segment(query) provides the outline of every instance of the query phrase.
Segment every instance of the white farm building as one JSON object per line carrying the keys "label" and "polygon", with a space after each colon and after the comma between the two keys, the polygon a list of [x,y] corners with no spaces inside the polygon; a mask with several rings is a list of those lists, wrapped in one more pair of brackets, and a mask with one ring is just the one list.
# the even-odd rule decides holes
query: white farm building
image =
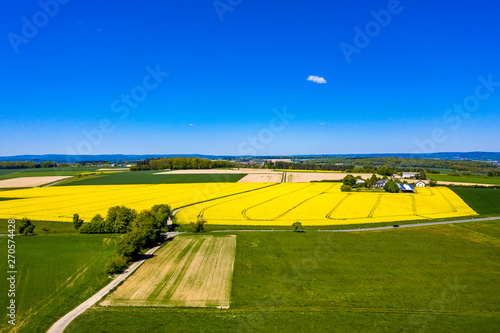
{"label": "white farm building", "polygon": [[424,182],[421,180],[419,180],[419,181],[415,183],[415,187],[424,187],[426,186],[425,182]]}
{"label": "white farm building", "polygon": [[401,178],[406,179],[413,178],[415,177],[417,173],[415,172],[403,172]]}

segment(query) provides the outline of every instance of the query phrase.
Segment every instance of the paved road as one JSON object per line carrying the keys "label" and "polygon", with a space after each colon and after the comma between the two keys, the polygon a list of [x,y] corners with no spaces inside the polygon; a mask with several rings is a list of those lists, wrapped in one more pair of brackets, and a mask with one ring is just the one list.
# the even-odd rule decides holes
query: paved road
{"label": "paved road", "polygon": [[[476,222],[483,221],[500,219],[500,216],[498,217],[476,218],[461,220],[446,221],[438,222],[430,222],[413,224],[409,224],[399,225],[399,228],[419,227],[424,226],[434,225],[447,224],[459,223],[472,222]],[[392,226],[387,226],[383,227],[366,228],[358,229],[335,230],[317,230],[323,232],[347,232],[368,231],[377,230],[392,229],[396,229]]]}
{"label": "paved road", "polygon": [[280,183],[285,183],[286,181],[287,173],[285,170],[282,175],[282,179]]}
{"label": "paved road", "polygon": [[[459,220],[436,222],[427,222],[423,223],[411,224],[399,225],[399,228],[419,227],[424,226],[444,224],[462,223],[469,222],[474,222],[500,219],[500,215],[496,217],[478,218],[467,219],[465,220]],[[326,232],[351,232],[368,231],[390,229],[396,229],[392,226],[386,226],[382,227],[365,228],[353,229],[329,230],[315,230],[313,231]],[[281,230],[283,229],[270,230],[216,230],[210,232],[286,232],[284,231],[292,232],[292,230]]]}
{"label": "paved road", "polygon": [[155,252],[160,246],[155,247],[150,249],[145,254],[140,260],[135,262],[129,267],[121,274],[117,276],[114,280],[102,289],[97,293],[84,302],[60,319],[50,327],[47,333],[62,333],[69,324],[72,321],[81,314],[96,303],[103,297],[112,289],[125,279],[131,274],[145,261],[147,257]]}

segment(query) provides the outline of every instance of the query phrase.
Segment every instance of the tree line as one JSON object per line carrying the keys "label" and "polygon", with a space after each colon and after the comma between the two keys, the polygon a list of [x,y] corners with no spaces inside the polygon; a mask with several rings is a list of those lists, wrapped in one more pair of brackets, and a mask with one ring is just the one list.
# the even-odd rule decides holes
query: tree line
{"label": "tree line", "polygon": [[480,173],[500,173],[500,168],[492,163],[480,161],[458,160],[444,160],[426,159],[387,157],[359,158],[354,157],[338,158],[320,159],[292,162],[278,161],[274,162],[268,162],[265,166],[266,168],[279,169],[302,170],[335,171],[362,173],[377,173],[380,168],[384,167],[390,170],[394,173],[401,172],[419,172],[424,171],[427,173],[439,173],[439,170],[432,170],[437,168]]}
{"label": "tree line", "polygon": [[109,208],[105,219],[99,214],[94,216],[90,222],[85,224],[78,214],[74,214],[73,221],[76,229],[81,233],[118,233],[122,234],[117,243],[114,256],[106,263],[106,272],[110,274],[121,273],[134,260],[138,258],[144,250],[155,246],[163,237],[161,233],[163,229],[167,228],[167,221],[171,217],[172,211],[169,205],[154,205],[151,209],[142,211],[138,213],[133,209],[128,208],[124,206],[117,206]]}
{"label": "tree line", "polygon": [[231,168],[238,167],[238,163],[224,160],[212,160],[203,158],[179,157],[174,157],[172,158],[154,158],[137,161],[137,165],[130,168],[131,171],[148,170],[156,170],[169,169],[173,170],[188,169],[202,169],[225,168]]}
{"label": "tree line", "polygon": [[491,170],[498,170],[498,167],[492,163],[484,161],[462,160],[451,160],[431,159],[415,158],[393,157],[336,157],[334,158],[316,159],[307,161],[310,163],[324,163],[328,164],[343,163],[348,164],[352,167],[356,166],[367,169],[377,169],[381,166],[386,166],[392,169],[396,169],[409,172],[416,171],[420,168],[423,169],[437,168],[444,169],[450,169],[460,171],[468,171],[472,172],[485,173]]}
{"label": "tree line", "polygon": [[14,162],[0,162],[0,169],[19,169],[38,168],[54,168],[58,166],[58,165],[55,161],[35,162],[34,162],[12,161]]}

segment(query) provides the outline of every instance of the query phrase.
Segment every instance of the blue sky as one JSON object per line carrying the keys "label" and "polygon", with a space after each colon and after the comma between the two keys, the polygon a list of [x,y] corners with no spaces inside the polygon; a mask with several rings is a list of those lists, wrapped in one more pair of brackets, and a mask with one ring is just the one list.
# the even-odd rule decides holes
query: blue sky
{"label": "blue sky", "polygon": [[[500,64],[498,60],[500,40],[500,3],[464,1],[452,4],[424,0],[378,1],[212,1],[124,1],[116,2],[64,0],[19,1],[7,0],[1,3],[1,70],[0,155],[60,153],[87,154],[115,153],[146,154],[265,154],[371,153],[500,150]],[[323,77],[326,83],[305,80],[311,76]]]}

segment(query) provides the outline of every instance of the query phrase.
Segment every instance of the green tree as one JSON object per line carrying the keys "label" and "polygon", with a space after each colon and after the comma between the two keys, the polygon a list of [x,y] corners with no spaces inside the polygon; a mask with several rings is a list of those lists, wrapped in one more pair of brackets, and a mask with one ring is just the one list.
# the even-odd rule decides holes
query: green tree
{"label": "green tree", "polygon": [[342,185],[341,187],[341,191],[348,192],[350,192],[352,189],[352,187],[348,185]]}
{"label": "green tree", "polygon": [[434,180],[430,180],[428,184],[430,187],[435,187],[437,184],[438,183]]}
{"label": "green tree", "polygon": [[400,192],[399,186],[393,180],[389,180],[384,186],[384,190],[387,192],[393,193],[397,193]]}
{"label": "green tree", "polygon": [[26,234],[31,234],[34,232],[35,226],[30,219],[26,218],[23,218],[19,227],[18,228],[18,233],[21,234],[28,235]]}
{"label": "green tree", "polygon": [[84,221],[81,219],[80,219],[78,214],[74,214],[73,217],[73,223],[76,230],[80,229],[80,228],[82,225]]}
{"label": "green tree", "polygon": [[138,214],[136,219],[132,230],[138,232],[145,240],[145,246],[150,247],[154,246],[162,238],[161,233],[161,223],[157,219],[155,215],[149,210],[143,210]]}
{"label": "green tree", "polygon": [[123,206],[115,206],[110,208],[109,208],[107,213],[106,220],[107,229],[110,229],[109,232],[120,233],[125,233],[131,230],[132,225],[138,213],[133,209]]}
{"label": "green tree", "polygon": [[122,255],[119,255],[115,254],[106,264],[105,269],[107,274],[115,274],[120,273],[124,271],[128,265],[128,261],[127,258]]}
{"label": "green tree", "polygon": [[377,180],[377,176],[375,174],[371,174],[373,175],[371,176],[369,181],[369,185],[372,186],[376,185]]}
{"label": "green tree", "polygon": [[172,212],[172,210],[170,206],[166,204],[162,204],[158,205],[154,205],[151,209],[152,212],[160,223],[163,228],[167,227],[167,225],[168,221],[171,216]]}
{"label": "green tree", "polygon": [[343,184],[346,185],[351,186],[351,187],[355,185],[356,184],[356,180],[353,176],[349,174],[350,175],[346,175],[342,180]]}
{"label": "green tree", "polygon": [[141,233],[135,230],[125,234],[121,236],[117,243],[116,247],[116,251],[117,255],[122,256],[128,261],[132,260],[138,256],[142,248],[144,248],[146,244],[146,239]]}
{"label": "green tree", "polygon": [[388,176],[392,175],[392,170],[391,170],[386,166],[382,166],[378,168],[377,173],[384,176]]}
{"label": "green tree", "polygon": [[100,214],[96,214],[91,220],[90,223],[83,223],[79,229],[77,230],[81,233],[104,233],[106,232],[105,227],[106,225],[105,220]]}

